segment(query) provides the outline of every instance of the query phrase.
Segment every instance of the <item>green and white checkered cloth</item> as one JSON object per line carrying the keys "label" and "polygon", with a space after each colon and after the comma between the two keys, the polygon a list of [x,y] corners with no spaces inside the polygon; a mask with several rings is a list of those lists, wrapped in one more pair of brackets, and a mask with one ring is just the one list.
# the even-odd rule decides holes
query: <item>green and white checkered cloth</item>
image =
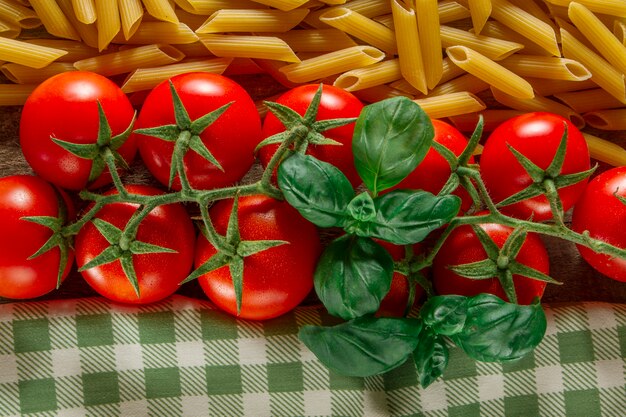
{"label": "green and white checkered cloth", "polygon": [[626,416],[626,305],[587,303],[547,308],[548,328],[545,339],[533,354],[513,364],[475,363],[456,348],[451,348],[450,365],[442,378],[426,389],[419,388],[414,365],[408,363],[385,375],[368,378],[346,378],[328,371],[297,338],[298,328],[304,324],[331,323],[335,320],[316,307],[302,307],[280,318],[263,323],[237,320],[218,311],[210,303],[175,295],[163,303],[142,307],[116,305],[99,298],[0,305],[0,415],[75,416],[275,416],[552,416]]}

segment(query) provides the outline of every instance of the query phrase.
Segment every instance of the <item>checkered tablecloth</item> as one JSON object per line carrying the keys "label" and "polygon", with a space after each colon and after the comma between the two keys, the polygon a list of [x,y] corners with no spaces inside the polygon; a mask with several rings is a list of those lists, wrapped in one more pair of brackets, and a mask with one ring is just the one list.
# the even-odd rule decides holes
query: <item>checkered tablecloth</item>
{"label": "checkered tablecloth", "polygon": [[267,416],[525,416],[626,416],[626,305],[592,303],[547,307],[548,327],[545,339],[533,354],[515,363],[503,364],[474,362],[456,348],[451,348],[450,364],[443,377],[426,389],[419,388],[414,365],[410,362],[385,375],[368,378],[346,378],[328,371],[297,339],[297,329],[304,324],[331,323],[335,320],[316,307],[302,307],[283,317],[263,323],[236,320],[216,310],[210,303],[175,295],[165,302],[144,307],[121,306],[96,298],[61,301],[0,304],[0,415],[81,416]]}

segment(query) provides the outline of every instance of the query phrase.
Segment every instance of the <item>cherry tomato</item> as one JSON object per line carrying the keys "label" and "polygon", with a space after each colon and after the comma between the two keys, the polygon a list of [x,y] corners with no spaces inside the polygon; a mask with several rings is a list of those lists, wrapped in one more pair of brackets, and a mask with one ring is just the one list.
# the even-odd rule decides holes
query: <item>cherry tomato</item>
{"label": "cherry tomato", "polygon": [[[313,275],[316,264],[321,252],[321,246],[316,228],[285,202],[278,201],[262,195],[239,198],[238,218],[242,240],[283,240],[290,243],[273,247],[244,258],[244,269],[242,299],[240,318],[262,320],[279,316],[291,310],[304,300],[313,287]],[[231,275],[227,265],[199,277],[199,282],[206,295],[220,308],[233,315],[237,315],[236,297]],[[210,209],[210,216],[219,234],[225,234],[233,204],[233,200],[221,200]],[[197,244],[195,261],[196,269],[217,252],[204,236],[200,235]]]}
{"label": "cherry tomato", "polygon": [[[53,76],[39,85],[28,98],[22,110],[20,125],[20,142],[25,158],[35,172],[44,179],[63,188],[71,190],[81,190],[87,186],[92,164],[92,160],[79,158],[52,141],[51,137],[65,141],[80,144],[95,144],[99,127],[99,116],[97,102],[101,104],[111,129],[113,136],[123,133],[132,123],[134,110],[127,97],[116,84],[105,77],[91,72],[73,71]],[[117,151],[129,163],[134,158],[137,149],[135,141],[131,136]],[[95,188],[111,183],[110,174],[106,168],[101,175],[89,186]]]}
{"label": "cherry tomato", "polygon": [[[340,169],[355,187],[362,182],[354,165],[352,150],[352,141],[354,129],[354,122],[350,124],[322,132],[324,136],[343,144],[341,145],[313,145],[308,147],[307,153],[323,161],[330,163]],[[322,95],[316,120],[358,117],[363,107],[362,103],[352,94],[342,89],[329,85],[323,85]],[[293,88],[282,95],[275,101],[292,109],[300,115],[304,115],[319,87],[316,83]],[[265,138],[284,131],[286,127],[269,111],[263,123],[263,137]],[[259,154],[262,165],[266,167],[279,145],[269,145],[261,148]]]}
{"label": "cherry tomato", "polygon": [[[432,147],[422,161],[407,177],[392,189],[421,189],[436,195],[440,192],[446,183],[451,173],[450,166],[448,162]],[[457,156],[461,154],[467,145],[468,141],[463,134],[454,127],[447,123],[433,118],[432,122],[435,135],[433,140],[449,149]],[[458,187],[453,194],[458,196],[462,199],[461,210],[463,213],[469,210],[472,204],[472,200],[468,192],[462,187]],[[474,164],[474,158],[471,157],[469,162]]]}
{"label": "cherry tomato", "polygon": [[[200,136],[202,142],[221,166],[223,171],[191,149],[186,154],[184,158],[185,171],[192,187],[199,189],[208,189],[229,186],[240,180],[250,169],[254,161],[254,150],[261,137],[261,120],[255,105],[248,93],[237,83],[223,76],[216,74],[196,72],[178,75],[170,79],[192,121],[224,105],[232,103],[228,109],[202,132]],[[145,100],[137,121],[137,128],[147,128],[175,124],[174,106],[169,82],[165,81],[153,89]],[[155,178],[163,184],[168,186],[174,143],[145,135],[138,135],[140,154],[145,164]],[[180,189],[180,179],[176,177],[172,188]]]}
{"label": "cherry tomato", "polygon": [[[504,300],[508,300],[500,283],[496,277],[488,279],[476,280],[463,277],[452,271],[449,267],[481,261],[487,258],[487,254],[471,226],[463,225],[452,231],[435,257],[432,268],[434,288],[438,294],[455,294],[467,296],[472,296],[482,293],[488,293],[496,295]],[[515,260],[547,275],[549,271],[549,260],[547,251],[539,236],[529,232]],[[536,297],[542,297],[547,282],[532,279],[514,274],[513,278],[518,304],[531,304]],[[498,247],[502,247],[513,230],[509,227],[498,224],[481,224],[480,226],[495,243]]]}
{"label": "cherry tomato", "polygon": [[[528,187],[533,181],[527,172],[518,161],[507,145],[511,146],[524,155],[540,168],[545,169],[552,163],[566,125],[568,134],[565,159],[560,173],[564,175],[587,171],[590,167],[590,159],[587,144],[581,132],[568,120],[559,115],[543,112],[535,112],[514,117],[499,125],[487,139],[480,159],[481,175],[494,201],[498,202]],[[553,218],[548,200],[543,194],[502,208],[503,212],[515,217],[527,219],[531,217],[536,221],[543,221]],[[585,180],[558,190],[564,212],[572,207],[583,192],[588,181]]]}
{"label": "cherry tomato", "polygon": [[[618,196],[626,200],[626,167],[619,167],[608,170],[597,176],[590,181],[583,195],[574,207],[572,219],[572,229],[578,232],[588,231],[591,237],[604,241],[621,248],[626,248],[626,201],[619,200]],[[578,250],[584,259],[595,269],[605,275],[618,281],[626,282],[626,259],[619,258],[597,253],[590,249],[579,245]]]}
{"label": "cherry tomato", "polygon": [[[135,240],[173,250],[174,253],[157,253],[133,255],[133,263],[138,280],[140,296],[136,294],[119,260],[84,270],[81,274],[88,284],[101,295],[113,301],[136,304],[146,304],[163,299],[175,292],[181,282],[189,275],[193,262],[194,246],[196,237],[194,227],[184,207],[179,204],[167,204],[154,209],[141,221]],[[110,246],[107,241],[90,221],[81,229],[76,238],[75,243],[78,268],[81,268]],[[110,223],[123,231],[131,216],[137,211],[138,205],[130,203],[113,203],[105,206],[97,213],[96,217]],[[149,186],[127,185],[128,192],[144,195],[157,195],[162,194],[158,189]]]}
{"label": "cherry tomato", "polygon": [[[36,252],[53,236],[52,229],[21,218],[29,216],[42,216],[59,217],[61,205],[65,204],[68,218],[73,216],[73,208],[67,196],[39,177],[24,175],[16,175],[0,178],[0,220],[2,232],[0,234],[0,297],[23,299],[39,297],[55,289],[57,284],[61,251],[57,247],[34,258],[27,259]],[[70,251],[61,279],[66,278],[73,262],[73,251]],[[63,197],[60,201],[59,196]]]}

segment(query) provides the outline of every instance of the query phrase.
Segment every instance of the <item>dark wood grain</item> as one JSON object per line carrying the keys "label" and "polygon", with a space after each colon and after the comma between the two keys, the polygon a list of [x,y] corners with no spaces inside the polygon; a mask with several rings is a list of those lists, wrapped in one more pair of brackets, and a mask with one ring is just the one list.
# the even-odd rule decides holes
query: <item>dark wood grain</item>
{"label": "dark wood grain", "polygon": [[[544,238],[551,257],[551,275],[564,285],[548,285],[543,301],[550,302],[573,301],[602,301],[626,303],[626,284],[612,280],[594,271],[581,258],[573,244],[553,238]],[[18,133],[21,107],[0,107],[0,176],[32,172],[21,154]],[[83,297],[97,295],[84,281],[74,269],[59,289],[41,299],[57,299]],[[240,77],[238,81],[257,99],[268,97],[280,92],[281,87],[269,82],[259,82],[258,77]],[[140,161],[135,161],[130,174],[126,178],[127,183],[146,183],[152,181],[150,175]],[[192,282],[181,287],[179,293],[192,297],[205,298],[197,283]],[[617,139],[622,145],[626,145],[626,134],[622,131]],[[10,301],[0,299],[0,303]]]}

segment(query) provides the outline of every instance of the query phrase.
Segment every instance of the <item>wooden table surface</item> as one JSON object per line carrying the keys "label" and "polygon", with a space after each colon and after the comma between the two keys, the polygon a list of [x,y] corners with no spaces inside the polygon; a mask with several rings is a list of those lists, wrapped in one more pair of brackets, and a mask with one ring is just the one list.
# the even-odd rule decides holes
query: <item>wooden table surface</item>
{"label": "wooden table surface", "polygon": [[[543,302],[600,301],[626,303],[626,283],[621,283],[608,278],[596,272],[583,261],[573,244],[553,238],[545,238],[551,260],[551,276],[557,280],[563,282],[563,285],[548,285],[544,297]],[[0,177],[20,173],[32,173],[20,152],[18,130],[21,107],[0,107]],[[97,295],[83,280],[75,268],[59,290],[43,297],[40,299],[55,299],[82,297]],[[126,182],[149,182],[151,177],[138,159],[132,166],[132,171],[126,178]],[[257,99],[267,97],[277,92],[275,87],[258,88],[259,83],[246,82],[246,77],[239,80]],[[197,283],[191,282],[181,287],[179,293],[192,297],[205,298]],[[618,132],[620,142],[626,143],[626,132]],[[0,303],[9,301],[0,298]]]}

